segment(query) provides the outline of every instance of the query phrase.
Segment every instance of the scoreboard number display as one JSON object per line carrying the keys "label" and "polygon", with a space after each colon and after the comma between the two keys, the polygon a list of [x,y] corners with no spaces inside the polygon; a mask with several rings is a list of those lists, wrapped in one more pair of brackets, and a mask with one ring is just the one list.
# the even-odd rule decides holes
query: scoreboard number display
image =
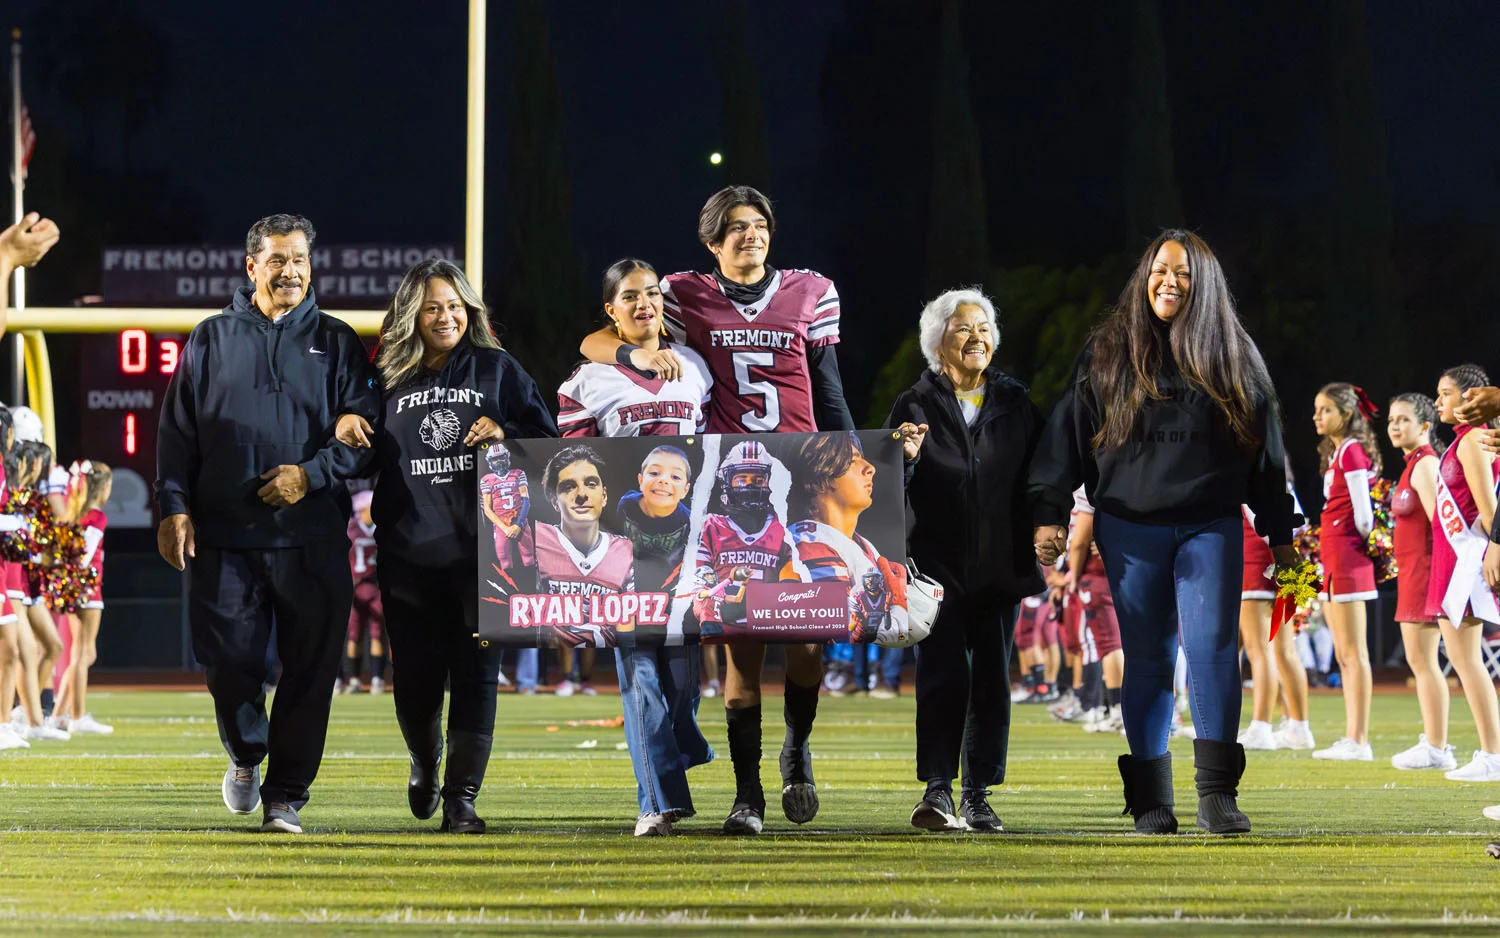
{"label": "scoreboard number display", "polygon": [[113,468],[115,484],[106,510],[112,528],[153,528],[151,483],[155,475],[157,423],[167,385],[176,369],[187,336],[180,334],[160,334],[141,329],[128,329],[112,336],[87,336],[80,349],[80,373],[84,406],[81,416],[81,448],[77,457],[102,460]]}

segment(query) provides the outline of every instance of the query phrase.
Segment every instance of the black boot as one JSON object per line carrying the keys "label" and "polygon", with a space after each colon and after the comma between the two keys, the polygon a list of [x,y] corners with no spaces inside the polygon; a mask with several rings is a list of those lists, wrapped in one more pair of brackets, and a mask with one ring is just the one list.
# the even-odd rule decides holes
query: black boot
{"label": "black boot", "polygon": [[1118,756],[1118,766],[1124,787],[1126,807],[1123,813],[1133,815],[1136,832],[1156,834],[1175,834],[1178,830],[1178,823],[1173,812],[1174,800],[1172,784],[1171,758],[1167,753],[1152,759],[1138,759],[1129,755]]}
{"label": "black boot", "polygon": [[443,750],[443,739],[441,727],[441,714],[434,714],[431,718],[413,721],[401,720],[398,714],[398,722],[409,751],[410,771],[408,790],[408,801],[411,812],[416,818],[425,820],[432,817],[439,805],[440,793],[438,770]]}
{"label": "black boot", "polygon": [[1251,831],[1250,821],[1237,805],[1237,786],[1246,766],[1244,750],[1240,744],[1216,741],[1199,738],[1194,740],[1195,781],[1199,798],[1197,825],[1208,832],[1218,834],[1247,833]]}
{"label": "black boot", "polygon": [[482,834],[485,830],[485,822],[476,813],[474,804],[482,784],[492,747],[492,736],[452,730],[448,740],[449,755],[442,792],[443,802],[443,819],[441,831],[462,834]]}

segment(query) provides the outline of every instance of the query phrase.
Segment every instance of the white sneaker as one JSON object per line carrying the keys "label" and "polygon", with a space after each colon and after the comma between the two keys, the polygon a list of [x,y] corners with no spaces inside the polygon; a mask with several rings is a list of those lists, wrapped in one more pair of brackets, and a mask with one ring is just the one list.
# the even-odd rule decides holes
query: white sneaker
{"label": "white sneaker", "polygon": [[1430,745],[1425,734],[1420,734],[1418,744],[1391,757],[1391,763],[1394,768],[1405,770],[1438,769],[1446,771],[1455,769],[1457,764],[1453,745],[1440,748]]}
{"label": "white sneaker", "polygon": [[672,824],[670,819],[660,814],[648,813],[640,816],[634,830],[634,836],[638,837],[655,836],[669,836],[672,831]]}
{"label": "white sneaker", "polygon": [[369,685],[369,694],[377,696],[383,694],[385,690],[385,681],[380,678],[371,678]]}
{"label": "white sneaker", "polygon": [[512,687],[512,680],[506,676],[503,670],[499,670],[497,679],[499,687]]}
{"label": "white sneaker", "polygon": [[1485,817],[1492,820],[1500,821],[1500,805],[1497,805],[1484,808],[1482,812]]}
{"label": "white sneaker", "polygon": [[1090,723],[1085,723],[1084,728],[1086,732],[1097,733],[1115,733],[1123,730],[1123,720],[1120,706],[1116,705],[1105,710],[1102,718]]}
{"label": "white sneaker", "polygon": [[1313,758],[1323,760],[1348,761],[1373,761],[1373,748],[1368,744],[1360,744],[1348,737],[1342,737],[1330,747],[1312,752]]}
{"label": "white sneaker", "polygon": [[569,680],[564,680],[555,688],[555,695],[559,697],[572,697],[577,691],[579,686]]}
{"label": "white sneaker", "polygon": [[1238,735],[1237,741],[1246,750],[1253,750],[1268,751],[1277,749],[1277,742],[1271,725],[1264,721],[1252,721],[1248,727]]}
{"label": "white sneaker", "polygon": [[701,696],[710,699],[718,697],[721,692],[721,683],[716,679],[712,679],[708,683],[701,691]]}
{"label": "white sneaker", "polygon": [[39,726],[28,726],[24,735],[25,739],[33,741],[37,740],[66,741],[71,739],[71,734],[45,723]]}
{"label": "white sneaker", "polygon": [[1288,750],[1307,750],[1314,749],[1316,745],[1313,735],[1307,722],[1284,719],[1275,732],[1277,748]]}
{"label": "white sneaker", "polygon": [[30,744],[21,736],[17,734],[9,723],[0,723],[0,750],[17,749],[30,749]]}
{"label": "white sneaker", "polygon": [[1196,728],[1193,724],[1183,723],[1177,727],[1175,735],[1188,740],[1197,740]]}
{"label": "white sneaker", "polygon": [[1500,754],[1489,753],[1482,750],[1475,750],[1470,763],[1462,767],[1446,773],[1444,777],[1453,781],[1476,782],[1500,782]]}
{"label": "white sneaker", "polygon": [[347,682],[342,689],[342,693],[346,695],[353,694],[360,692],[362,686],[360,681],[356,676]]}
{"label": "white sneaker", "polygon": [[583,683],[578,685],[578,693],[584,696],[593,697],[597,695],[596,689],[589,683]]}
{"label": "white sneaker", "polygon": [[97,721],[91,714],[86,714],[71,723],[70,732],[74,735],[84,734],[95,735],[108,735],[114,733],[114,727]]}
{"label": "white sneaker", "polygon": [[55,729],[65,731],[69,731],[71,722],[68,717],[55,714],[44,718],[44,724]]}

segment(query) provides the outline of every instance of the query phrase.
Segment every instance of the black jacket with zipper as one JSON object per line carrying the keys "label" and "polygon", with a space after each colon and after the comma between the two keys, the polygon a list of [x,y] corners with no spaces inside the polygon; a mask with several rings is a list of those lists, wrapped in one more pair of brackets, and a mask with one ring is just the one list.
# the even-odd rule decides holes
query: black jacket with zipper
{"label": "black jacket with zipper", "polygon": [[[489,417],[503,429],[505,440],[559,436],[555,422],[537,386],[515,358],[503,350],[474,347],[465,336],[438,372],[423,369],[399,387],[383,390],[375,441],[377,478],[372,504],[378,550],[422,567],[477,569],[478,521],[477,472],[481,462],[478,447],[464,446],[464,437],[479,417]],[[532,479],[529,485],[540,486],[541,479]]]}
{"label": "black jacket with zipper", "polygon": [[1043,427],[1041,412],[1029,398],[1027,386],[994,368],[985,373],[985,397],[973,426],[966,426],[950,379],[929,370],[897,398],[886,425],[893,428],[904,422],[928,425],[929,430],[917,460],[908,467],[909,552],[919,571],[959,594],[991,593],[1010,604],[1044,589],[1032,546],[1032,521],[1025,490],[1029,460]]}
{"label": "black jacket with zipper", "polygon": [[[216,548],[256,549],[300,546],[310,541],[345,536],[351,498],[341,481],[359,473],[369,457],[332,439],[338,415],[351,411],[374,419],[378,404],[373,368],[358,336],[349,325],[318,310],[312,288],[298,305],[273,323],[253,305],[251,288],[240,287],[224,311],[201,322],[190,334],[165,394],[159,418],[156,496],[162,516],[187,512],[193,520],[198,544]],[[308,474],[309,492],[294,505],[272,508],[256,494],[265,483],[260,474],[282,464],[300,465]]]}

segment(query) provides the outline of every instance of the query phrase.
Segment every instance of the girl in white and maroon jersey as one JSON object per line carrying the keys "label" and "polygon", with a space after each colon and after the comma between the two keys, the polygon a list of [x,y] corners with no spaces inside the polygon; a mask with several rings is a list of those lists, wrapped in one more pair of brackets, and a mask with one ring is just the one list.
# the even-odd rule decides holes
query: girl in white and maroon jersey
{"label": "girl in white and maroon jersey", "polygon": [[1325,385],[1315,398],[1314,425],[1321,439],[1319,450],[1324,477],[1325,502],[1321,513],[1319,545],[1325,576],[1324,614],[1333,637],[1342,680],[1346,714],[1346,734],[1328,748],[1313,752],[1314,758],[1347,761],[1372,761],[1373,755],[1369,740],[1372,679],[1367,640],[1365,601],[1377,598],[1373,561],[1365,551],[1365,540],[1375,525],[1369,486],[1381,473],[1381,454],[1371,423],[1379,411],[1361,388],[1342,382]]}
{"label": "girl in white and maroon jersey", "polygon": [[[689,646],[640,641],[637,630],[619,633],[616,661],[625,717],[624,730],[636,778],[640,813],[635,828],[636,837],[670,835],[674,821],[695,815],[686,775],[688,768],[708,762],[713,753],[696,725],[699,651]],[[679,346],[686,368],[680,377],[669,381],[624,364],[582,364],[559,390],[560,428],[565,437],[606,436],[688,436],[703,431],[711,381],[700,357]],[[685,453],[674,446],[661,446],[649,452],[641,464],[637,491],[626,493],[618,505],[632,549],[637,590],[674,592],[690,533],[690,518],[686,503],[691,483],[691,467]],[[610,266],[604,273],[601,298],[615,334],[634,347],[653,350],[668,347],[662,336],[662,296],[655,270],[646,262],[627,257]]]}

